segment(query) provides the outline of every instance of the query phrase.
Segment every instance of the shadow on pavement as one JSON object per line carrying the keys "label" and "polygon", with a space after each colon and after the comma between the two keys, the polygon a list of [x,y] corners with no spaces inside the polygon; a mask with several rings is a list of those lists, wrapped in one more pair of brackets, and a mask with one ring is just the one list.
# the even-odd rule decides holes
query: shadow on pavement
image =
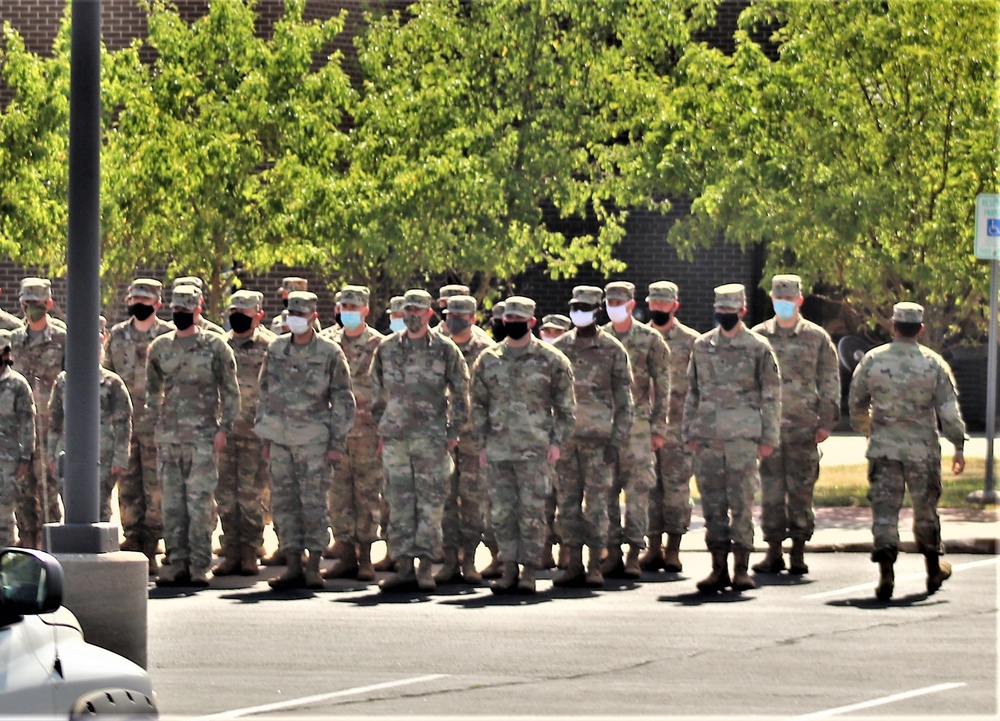
{"label": "shadow on pavement", "polygon": [[692,579],[681,572],[643,572],[641,579],[642,584],[671,583],[682,581],[688,581]]}
{"label": "shadow on pavement", "polygon": [[266,589],[256,590],[243,593],[230,593],[221,595],[220,598],[227,600],[232,600],[247,604],[255,604],[267,601],[294,601],[312,598],[316,597],[316,593],[308,589],[297,589],[285,591],[278,591],[268,588]]}
{"label": "shadow on pavement", "polygon": [[738,592],[728,591],[720,593],[706,594],[696,591],[695,592],[670,596],[659,596],[658,601],[666,603],[672,603],[684,606],[698,606],[710,604],[737,603],[754,600],[753,596],[749,596]]}
{"label": "shadow on pavement", "polygon": [[815,581],[811,579],[796,575],[780,574],[762,574],[754,573],[753,578],[759,587],[774,586],[792,587],[803,586],[812,585]]}
{"label": "shadow on pavement", "polygon": [[545,591],[532,594],[504,594],[498,595],[491,592],[486,594],[478,594],[458,599],[442,601],[442,604],[460,607],[464,609],[477,609],[491,607],[531,606],[550,602],[553,598]]}
{"label": "shadow on pavement", "polygon": [[180,586],[174,587],[158,587],[151,584],[148,591],[148,597],[150,600],[165,599],[169,599],[194,596],[201,592],[210,589]]}
{"label": "shadow on pavement", "polygon": [[932,600],[926,592],[920,592],[892,598],[887,602],[876,599],[872,596],[864,598],[846,599],[834,601],[828,601],[826,605],[837,607],[851,607],[866,610],[872,610],[896,607],[911,607],[915,606],[926,607],[948,603],[946,599],[939,598]]}
{"label": "shadow on pavement", "polygon": [[332,599],[336,603],[352,604],[359,607],[370,607],[382,605],[410,605],[429,602],[433,600],[433,594],[416,591],[392,593],[383,593],[376,589],[371,593],[366,595]]}

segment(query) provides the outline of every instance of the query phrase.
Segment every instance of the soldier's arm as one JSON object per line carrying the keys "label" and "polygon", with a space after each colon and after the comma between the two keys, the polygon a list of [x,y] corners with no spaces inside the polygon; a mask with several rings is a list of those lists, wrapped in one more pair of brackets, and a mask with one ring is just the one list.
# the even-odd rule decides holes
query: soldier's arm
{"label": "soldier's arm", "polygon": [[447,429],[447,435],[450,442],[456,441],[460,438],[461,429],[469,423],[469,373],[467,365],[461,352],[452,342],[449,346],[447,365],[447,382],[449,393],[447,403],[448,408]]}
{"label": "soldier's arm", "polygon": [[331,431],[327,451],[332,452],[343,453],[346,449],[346,438],[354,422],[356,411],[356,399],[353,393],[350,371],[346,358],[340,347],[336,346],[337,352],[331,362],[329,383],[330,425]]}
{"label": "soldier's arm", "polygon": [[490,389],[484,378],[482,353],[473,365],[470,393],[470,411],[472,427],[472,434],[475,441],[480,447],[484,447],[488,436],[489,426]]}
{"label": "soldier's arm", "polygon": [[57,456],[63,441],[64,425],[65,421],[63,395],[64,384],[57,378],[53,383],[49,399],[48,408],[50,420],[47,442],[47,454],[50,461],[54,460]]}
{"label": "soldier's arm", "polygon": [[871,397],[868,385],[867,373],[868,363],[866,363],[867,358],[862,358],[861,362],[855,367],[849,390],[849,410],[851,426],[858,432],[867,437],[871,435]]}
{"label": "soldier's arm", "polygon": [[103,347],[103,367],[114,372],[118,372],[114,366],[114,360],[112,356],[111,349],[112,334],[109,333]]}
{"label": "soldier's arm", "polygon": [[943,361],[938,361],[938,378],[935,390],[935,397],[936,411],[941,424],[942,434],[954,445],[956,453],[963,453],[966,436],[966,426],[960,410],[954,378],[951,371]]}
{"label": "soldier's arm", "polygon": [[113,426],[115,433],[115,446],[112,458],[112,467],[125,468],[128,463],[129,449],[133,427],[132,422],[133,406],[129,392],[123,381],[117,381],[114,386],[115,390],[112,404]]}
{"label": "soldier's arm", "polygon": [[609,444],[619,449],[625,446],[634,420],[634,401],[631,393],[632,375],[627,353],[622,349],[613,365],[611,373],[611,387],[614,405],[611,436]]}
{"label": "soldier's arm", "polygon": [[25,383],[15,397],[15,412],[18,423],[19,457],[19,463],[29,463],[35,447],[35,436],[36,430],[35,426],[36,408],[30,387]]}
{"label": "soldier's arm", "polygon": [[237,377],[237,370],[235,356],[228,343],[224,341],[216,344],[217,353],[219,392],[221,409],[220,418],[220,430],[227,432],[231,431],[233,424],[240,412],[242,405],[241,395]]}
{"label": "soldier's arm", "polygon": [[692,436],[691,427],[699,407],[700,395],[696,362],[695,353],[692,351],[688,364],[687,371],[688,389],[685,399],[682,421],[682,440],[687,443],[691,442],[695,440]]}
{"label": "soldier's arm", "polygon": [[670,390],[670,351],[668,346],[662,338],[655,338],[648,356],[649,374],[652,386],[653,396],[650,420],[652,435],[665,436],[667,431]]}
{"label": "soldier's arm", "polygon": [[154,426],[158,424],[163,390],[164,376],[159,364],[158,354],[154,352],[155,343],[149,346],[146,367],[146,385],[145,412],[151,415]]}
{"label": "soldier's arm", "polygon": [[374,351],[369,371],[372,387],[372,392],[371,413],[376,424],[378,425],[386,408],[387,401],[385,396],[386,392],[383,382],[383,368],[382,357],[384,341]]}
{"label": "soldier's arm", "polygon": [[818,412],[820,423],[820,427],[828,430],[833,429],[839,421],[841,416],[841,389],[839,363],[836,350],[830,338],[825,333],[820,347],[817,368],[817,377],[819,405]]}
{"label": "soldier's arm", "polygon": [[576,404],[574,378],[571,361],[560,353],[561,357],[558,362],[553,364],[552,397],[553,430],[550,439],[550,446],[562,446],[566,440],[572,435],[574,429]]}
{"label": "soldier's arm", "polygon": [[761,411],[762,431],[760,443],[765,446],[776,447],[780,444],[781,404],[782,381],[776,358],[769,344],[760,355],[758,374],[761,386]]}
{"label": "soldier's arm", "polygon": [[258,373],[258,399],[255,411],[255,425],[260,424],[263,418],[264,412],[267,405],[266,399],[268,392],[268,362],[270,351],[268,350],[264,355],[261,367]]}

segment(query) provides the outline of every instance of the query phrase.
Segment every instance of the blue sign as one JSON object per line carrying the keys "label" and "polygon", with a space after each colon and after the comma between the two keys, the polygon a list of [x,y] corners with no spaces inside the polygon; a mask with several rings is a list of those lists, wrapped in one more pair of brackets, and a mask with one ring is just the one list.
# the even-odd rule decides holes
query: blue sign
{"label": "blue sign", "polygon": [[1000,194],[981,194],[976,197],[975,253],[976,258],[991,260],[1000,260]]}

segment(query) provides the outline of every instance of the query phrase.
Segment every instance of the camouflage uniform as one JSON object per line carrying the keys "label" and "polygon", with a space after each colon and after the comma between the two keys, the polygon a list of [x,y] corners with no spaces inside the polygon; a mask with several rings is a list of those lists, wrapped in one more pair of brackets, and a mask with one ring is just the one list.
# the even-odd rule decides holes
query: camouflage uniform
{"label": "camouflage uniform", "polygon": [[[234,354],[223,337],[193,326],[194,334],[182,336],[175,330],[158,337],[149,346],[147,365],[146,406],[154,423],[154,436],[157,448],[158,475],[163,495],[164,538],[171,565],[161,569],[158,581],[162,585],[181,581],[189,569],[192,582],[205,585],[212,553],[211,538],[214,530],[212,497],[218,478],[213,442],[217,431],[231,432],[241,405]],[[196,287],[180,285],[173,289],[172,309],[195,313],[200,306],[201,294]]]}
{"label": "camouflage uniform", "polygon": [[[18,473],[29,465],[35,444],[35,406],[30,385],[22,375],[5,364],[0,364],[0,547],[14,545],[14,530],[13,519],[15,500],[19,484]],[[10,347],[10,332],[0,328],[0,352]]]}
{"label": "camouflage uniform", "polygon": [[[793,539],[793,572],[808,571],[800,557],[804,542],[811,538],[815,527],[815,517],[812,505],[814,487],[819,475],[819,451],[816,441],[816,432],[821,429],[832,430],[840,419],[840,375],[837,354],[829,335],[822,327],[800,317],[792,328],[782,328],[775,316],[752,329],[768,340],[777,359],[782,379],[782,410],[780,446],[760,463],[762,512],[762,528],[765,541],[771,546],[769,570],[782,570],[781,545],[785,538]],[[772,295],[779,297],[801,297],[801,278],[793,275],[776,275],[772,281]]]}
{"label": "camouflage uniform", "polygon": [[[548,530],[545,515],[545,503],[550,491],[553,466],[547,461],[549,446],[561,447],[573,431],[575,402],[572,365],[563,354],[537,339],[531,338],[526,346],[513,347],[508,340],[481,351],[473,369],[471,399],[473,436],[485,451],[491,498],[490,510],[508,580],[506,588],[510,588],[517,577],[518,563],[524,566],[520,585],[527,591],[534,590],[534,572],[539,565]],[[514,295],[505,302],[505,317],[524,320],[534,316],[534,301]]]}
{"label": "camouflage uniform", "polygon": [[[344,453],[348,434],[354,422],[356,406],[348,363],[340,346],[314,332],[306,344],[297,344],[293,333],[282,335],[269,346],[260,374],[260,393],[254,432],[270,446],[271,500],[280,542],[289,559],[289,574],[268,582],[276,588],[293,586],[301,569],[301,553],[308,550],[309,563],[306,586],[323,586],[319,574],[319,562],[328,538],[329,511],[326,500],[330,484],[329,453]],[[316,308],[316,295],[310,292],[294,291],[289,294],[288,311],[312,315]]]}
{"label": "camouflage uniform", "polygon": [[[729,584],[727,557],[732,546],[734,552],[736,576],[732,584],[739,590],[756,587],[746,574],[749,555],[753,548],[753,502],[758,482],[758,454],[760,445],[776,447],[780,441],[781,379],[776,360],[768,342],[739,323],[734,337],[726,337],[720,327],[701,335],[695,342],[688,370],[689,387],[683,416],[682,435],[686,443],[696,443],[695,474],[701,497],[706,526],[706,543],[713,556],[713,575],[698,585],[701,590],[720,590]],[[718,312],[735,314],[745,307],[744,287],[738,283],[716,287],[715,307]]]}
{"label": "camouflage uniform", "polygon": [[[602,328],[622,343],[628,353],[632,377],[631,389],[634,403],[634,419],[627,443],[620,451],[614,470],[613,484],[608,501],[609,524],[608,561],[602,569],[604,573],[623,571],[630,576],[639,577],[638,553],[645,545],[645,536],[647,532],[649,492],[655,484],[655,458],[652,448],[652,436],[665,437],[667,430],[667,410],[670,393],[670,351],[660,333],[646,325],[630,319],[630,327],[623,333],[618,333],[611,322]],[[629,282],[616,281],[608,284],[605,289],[606,299],[634,300],[634,285]],[[630,545],[627,564],[622,568],[622,542]],[[624,529],[619,499],[624,491],[626,506]]]}
{"label": "camouflage uniform", "polygon": [[23,321],[19,318],[12,314],[0,309],[0,330],[5,330],[12,331],[24,326]]}
{"label": "camouflage uniform", "polygon": [[[899,549],[898,516],[904,497],[904,490],[909,490],[914,512],[913,531],[918,547],[928,560],[928,591],[933,592],[930,575],[938,568],[938,558],[943,552],[937,506],[942,489],[941,464],[938,423],[944,436],[954,444],[956,454],[963,452],[966,435],[952,372],[941,356],[912,339],[897,336],[896,340],[869,351],[855,368],[850,388],[849,403],[852,427],[868,437],[869,481],[868,497],[872,507],[874,547],[872,561],[887,564],[890,575],[888,592],[891,596],[891,568]],[[899,303],[894,306],[893,321],[902,323],[923,324],[923,308],[915,303]]]}
{"label": "camouflage uniform", "polygon": [[[577,406],[575,432],[562,449],[558,466],[558,510],[563,538],[571,555],[567,572],[556,579],[561,584],[576,583],[582,572],[582,545],[588,546],[590,556],[587,574],[595,585],[604,584],[600,572],[600,556],[608,541],[608,498],[613,484],[613,466],[621,452],[626,449],[633,421],[634,407],[631,391],[632,378],[627,351],[616,338],[597,327],[593,336],[581,335],[579,327],[556,339],[553,346],[565,354],[572,363]],[[594,286],[577,286],[573,291],[573,303],[598,307],[604,291]]]}
{"label": "camouflage uniform", "polygon": [[[113,372],[101,367],[100,372],[99,402],[100,414],[99,463],[99,512],[102,523],[111,520],[111,496],[117,478],[112,469],[124,469],[128,463],[132,426],[133,403],[123,379]],[[65,416],[64,407],[66,371],[62,371],[56,378],[49,403],[50,427],[48,442],[48,457],[52,463],[64,449],[64,432]]]}
{"label": "camouflage uniform", "polygon": [[[304,292],[308,292],[308,280],[300,277],[284,277],[278,291],[279,295],[283,300],[287,300],[289,293],[296,291]],[[276,329],[282,326],[287,318],[287,308],[273,318],[272,318],[270,326],[272,330],[278,334],[285,332]],[[321,331],[322,327],[317,318],[312,323],[313,330],[317,332]]]}
{"label": "camouflage uniform", "polygon": [[[126,469],[118,480],[118,502],[125,540],[124,549],[145,552],[152,561],[159,541],[163,536],[162,491],[158,477],[153,415],[146,412],[146,361],[150,344],[154,339],[174,330],[173,325],[153,315],[151,329],[144,331],[137,329],[135,317],[113,325],[105,342],[104,367],[122,377],[133,403],[132,432]],[[128,293],[128,298],[142,298],[154,304],[160,300],[162,284],[155,279],[140,278],[133,280]]]}
{"label": "camouflage uniform", "polygon": [[[277,336],[259,325],[252,328],[248,336],[238,336],[231,329],[225,336],[235,358],[241,399],[241,410],[226,437],[226,445],[218,455],[218,483],[214,494],[223,531],[222,545],[227,559],[215,569],[217,575],[239,572],[248,576],[256,573],[256,551],[263,543],[264,515],[264,497],[269,485],[269,472],[262,453],[262,442],[253,431],[257,405],[260,370],[269,345]],[[261,293],[240,289],[230,299],[229,311],[255,317],[261,313]]]}
{"label": "camouflage uniform", "polygon": [[[54,380],[64,368],[66,329],[57,325],[48,316],[48,324],[37,334],[26,326],[11,332],[11,346],[15,369],[23,375],[32,387],[36,410],[35,450],[29,472],[22,477],[16,503],[16,516],[21,539],[29,545],[40,545],[41,521],[59,523],[62,516],[59,500],[59,485],[50,470],[47,457],[49,418],[49,400]],[[21,285],[21,301],[45,304],[51,300],[51,285],[48,279],[24,278]]]}
{"label": "camouflage uniform", "polygon": [[[390,518],[387,537],[390,551],[400,564],[400,579],[410,578],[414,558],[421,559],[421,574],[429,574],[431,560],[442,553],[442,520],[447,480],[455,468],[446,444],[458,439],[468,420],[468,369],[460,350],[449,338],[428,329],[422,336],[411,340],[408,331],[402,331],[384,339],[375,351],[372,364],[372,410],[381,440]],[[431,308],[431,295],[424,290],[408,290],[404,297],[404,308],[424,310]]]}
{"label": "camouflage uniform", "polygon": [[[200,277],[194,276],[176,277],[172,282],[172,290],[183,285],[196,287],[204,296],[205,288],[205,283]],[[223,327],[209,320],[202,314],[196,321],[197,325],[203,330],[211,332],[221,336],[226,336],[226,332]],[[204,304],[202,301],[202,310],[204,313]]]}

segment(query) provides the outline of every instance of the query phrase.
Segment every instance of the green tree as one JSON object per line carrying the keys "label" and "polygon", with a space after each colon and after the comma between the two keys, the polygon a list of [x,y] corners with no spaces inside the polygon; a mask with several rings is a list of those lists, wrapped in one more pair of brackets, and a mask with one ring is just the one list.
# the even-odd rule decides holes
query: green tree
{"label": "green tree", "polygon": [[[686,191],[693,199],[692,216],[672,229],[668,239],[683,251],[717,242],[720,237],[744,247],[765,244],[767,272],[793,271],[852,307],[875,326],[888,330],[892,303],[902,298],[925,303],[931,308],[928,342],[939,347],[982,338],[988,301],[988,265],[973,258],[974,197],[981,192],[998,192],[1000,117],[997,93],[999,3],[845,0],[835,3],[768,0],[754,4],[741,17],[736,52],[731,58],[703,46],[692,48],[679,64],[672,106],[675,110],[648,137],[660,184]],[[778,51],[770,55],[760,39],[770,32]]]}

